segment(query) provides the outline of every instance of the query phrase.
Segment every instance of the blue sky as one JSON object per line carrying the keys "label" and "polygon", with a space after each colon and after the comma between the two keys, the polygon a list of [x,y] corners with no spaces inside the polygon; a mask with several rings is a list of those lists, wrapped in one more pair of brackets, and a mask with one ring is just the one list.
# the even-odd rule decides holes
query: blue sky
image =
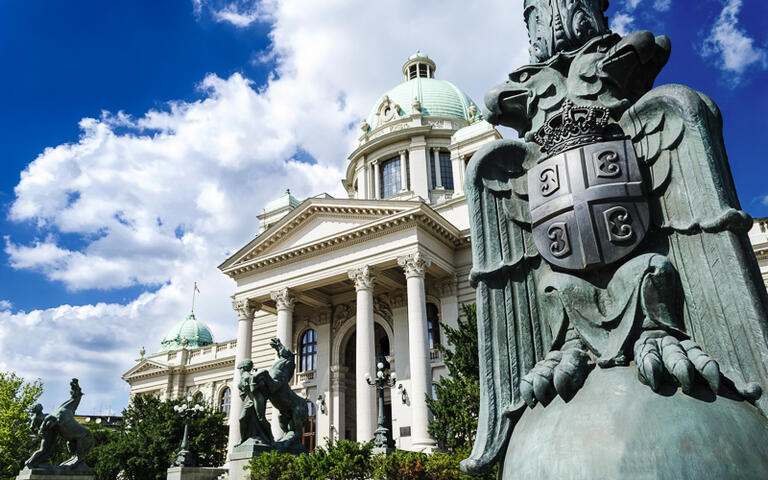
{"label": "blue sky", "polygon": [[[484,91],[527,60],[527,41],[521,18],[521,1],[464,2],[407,2],[219,1],[211,0],[26,2],[0,2],[0,144],[4,150],[0,167],[0,231],[3,237],[0,267],[0,367],[46,381],[46,409],[65,395],[69,376],[79,376],[86,392],[82,412],[119,411],[127,403],[127,388],[118,377],[131,366],[141,345],[155,352],[164,332],[187,313],[193,280],[201,285],[197,315],[211,325],[218,341],[233,338],[236,322],[228,300],[234,285],[215,269],[220,262],[254,236],[261,206],[289,186],[298,197],[324,192],[342,196],[340,180],[361,119],[384,91],[401,81],[400,65],[416,48],[427,52],[438,63],[437,77],[452,81],[479,102]],[[755,217],[768,216],[768,162],[764,161],[768,103],[768,3],[757,0],[613,0],[608,14],[616,31],[646,29],[671,37],[674,53],[656,83],[683,83],[712,96],[723,112],[725,140],[742,206]]]}

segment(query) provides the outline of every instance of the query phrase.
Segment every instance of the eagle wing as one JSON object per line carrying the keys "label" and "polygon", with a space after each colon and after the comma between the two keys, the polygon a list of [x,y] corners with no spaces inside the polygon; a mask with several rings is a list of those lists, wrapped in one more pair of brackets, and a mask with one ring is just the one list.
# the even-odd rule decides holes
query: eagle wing
{"label": "eagle wing", "polygon": [[470,216],[473,263],[469,281],[476,287],[480,373],[480,405],[478,429],[471,456],[462,462],[462,468],[468,472],[478,473],[491,468],[505,448],[521,406],[520,379],[548,352],[552,342],[551,328],[542,317],[535,287],[542,272],[548,268],[539,255],[532,238],[527,195],[527,167],[536,161],[524,143],[510,140],[499,140],[478,150],[469,163],[465,188]]}
{"label": "eagle wing", "polygon": [[[640,162],[648,166],[650,174],[650,202],[656,249],[667,255],[679,274],[682,290],[679,305],[688,334],[720,364],[722,372],[738,386],[744,387],[748,381],[768,385],[768,347],[767,316],[768,296],[746,233],[753,220],[740,208],[722,138],[722,119],[713,101],[704,95],[681,85],[665,85],[649,91],[622,116],[620,124],[625,133],[630,135]],[[756,403],[764,413],[768,413],[768,399],[764,395]]]}

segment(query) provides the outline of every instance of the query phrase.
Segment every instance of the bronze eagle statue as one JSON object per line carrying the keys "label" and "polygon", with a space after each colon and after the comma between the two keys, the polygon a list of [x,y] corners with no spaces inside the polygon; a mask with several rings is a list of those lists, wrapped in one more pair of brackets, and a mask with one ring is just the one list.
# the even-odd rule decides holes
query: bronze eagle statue
{"label": "bronze eagle statue", "polygon": [[[699,399],[702,384],[711,391],[707,400],[716,406],[726,398],[749,403],[755,415],[743,409],[733,415],[744,420],[744,429],[768,439],[768,400],[761,389],[768,384],[768,296],[746,233],[753,221],[740,207],[724,147],[721,114],[712,99],[683,85],[652,86],[670,56],[670,39],[644,31],[622,36],[610,32],[604,13],[608,0],[525,0],[524,15],[529,34],[531,63],[510,73],[508,80],[486,92],[484,116],[491,123],[515,128],[523,141],[500,140],[480,148],[468,165],[465,188],[470,216],[473,264],[469,279],[477,293],[481,399],[478,430],[472,454],[461,465],[466,472],[479,473],[502,461],[501,479],[561,474],[555,466],[515,466],[532,462],[514,451],[537,440],[512,438],[520,428],[534,438],[557,409],[579,411],[576,400],[589,378],[604,370],[633,371],[638,381],[650,388],[647,402],[655,402],[666,385],[678,386],[682,393]],[[605,475],[647,472],[623,466],[606,471],[591,465],[571,478],[601,478]],[[650,470],[668,468],[670,461],[646,456],[642,461]],[[673,430],[661,440],[649,437],[648,444],[678,441]],[[570,432],[562,425],[562,435],[589,436],[589,431]],[[768,465],[762,460],[746,471],[763,471]],[[613,388],[604,378],[600,388]],[[693,415],[711,415],[695,409]]]}

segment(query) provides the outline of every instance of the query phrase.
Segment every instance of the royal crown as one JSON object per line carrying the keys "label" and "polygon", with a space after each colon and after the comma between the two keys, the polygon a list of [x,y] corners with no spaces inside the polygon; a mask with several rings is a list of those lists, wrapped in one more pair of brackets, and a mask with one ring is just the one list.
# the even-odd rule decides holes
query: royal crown
{"label": "royal crown", "polygon": [[533,136],[534,141],[541,146],[542,152],[551,155],[556,154],[571,148],[581,145],[599,142],[606,139],[606,130],[609,120],[609,112],[606,108],[593,106],[587,107],[576,106],[569,100],[565,100],[559,113],[550,118],[545,123]]}

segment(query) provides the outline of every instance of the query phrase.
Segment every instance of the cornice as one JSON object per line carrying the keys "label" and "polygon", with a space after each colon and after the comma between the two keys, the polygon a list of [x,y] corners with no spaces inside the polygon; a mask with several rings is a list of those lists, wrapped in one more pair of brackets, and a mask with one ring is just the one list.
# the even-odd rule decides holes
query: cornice
{"label": "cornice", "polygon": [[378,221],[367,224],[290,249],[259,257],[248,256],[249,260],[221,270],[227,275],[233,278],[260,269],[271,268],[283,265],[342,248],[388,233],[392,233],[413,226],[421,226],[451,247],[460,247],[466,244],[465,238],[457,229],[433,210],[424,204],[420,204],[416,208],[383,218]]}
{"label": "cornice", "polygon": [[218,268],[225,273],[235,265],[253,258],[277,242],[288,238],[293,230],[302,224],[309,217],[325,213],[332,215],[339,215],[345,218],[356,217],[366,218],[387,216],[415,206],[416,202],[376,200],[330,199],[314,199],[310,198],[297,207],[289,214],[276,222],[224,261]]}

